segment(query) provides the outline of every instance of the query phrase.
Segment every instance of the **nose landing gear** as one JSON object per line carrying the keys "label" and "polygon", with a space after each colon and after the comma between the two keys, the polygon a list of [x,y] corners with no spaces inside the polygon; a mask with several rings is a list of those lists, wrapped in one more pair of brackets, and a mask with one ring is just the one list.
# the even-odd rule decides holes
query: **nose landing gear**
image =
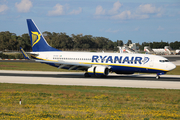
{"label": "nose landing gear", "polygon": [[165,72],[160,72],[162,73],[157,73],[156,79],[160,79],[160,75],[163,75],[167,73]]}

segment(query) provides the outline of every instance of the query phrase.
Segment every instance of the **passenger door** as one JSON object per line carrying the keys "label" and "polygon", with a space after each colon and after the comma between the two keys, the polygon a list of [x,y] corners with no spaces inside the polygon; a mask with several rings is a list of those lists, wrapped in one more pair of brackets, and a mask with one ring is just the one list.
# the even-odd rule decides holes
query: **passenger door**
{"label": "passenger door", "polygon": [[150,67],[153,67],[154,61],[154,60],[155,59],[151,58],[149,63]]}

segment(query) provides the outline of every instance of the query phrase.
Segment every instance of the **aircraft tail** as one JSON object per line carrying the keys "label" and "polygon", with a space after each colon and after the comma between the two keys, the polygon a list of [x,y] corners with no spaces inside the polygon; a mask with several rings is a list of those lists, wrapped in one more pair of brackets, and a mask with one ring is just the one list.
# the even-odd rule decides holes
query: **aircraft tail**
{"label": "aircraft tail", "polygon": [[27,23],[29,32],[30,39],[31,41],[32,51],[35,52],[51,51],[61,51],[50,46],[47,42],[38,28],[32,19],[27,19]]}

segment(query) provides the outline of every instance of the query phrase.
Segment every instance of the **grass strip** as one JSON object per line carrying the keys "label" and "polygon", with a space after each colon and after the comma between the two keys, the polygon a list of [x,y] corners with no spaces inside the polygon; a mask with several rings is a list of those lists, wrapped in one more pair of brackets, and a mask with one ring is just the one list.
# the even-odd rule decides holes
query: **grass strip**
{"label": "grass strip", "polygon": [[76,70],[71,70],[61,69],[57,69],[57,67],[54,67],[43,63],[42,65],[42,63],[38,63],[24,62],[0,62],[0,70],[16,70],[31,71],[53,71],[68,72],[66,71],[70,72],[71,71],[76,72]]}
{"label": "grass strip", "polygon": [[[127,88],[101,87],[74,86],[43,85],[12,84],[4,83],[0,83],[0,119],[65,119],[77,119],[75,120],[84,119],[123,119],[127,120],[131,119],[136,120],[142,119],[146,120],[155,119],[159,119],[163,120],[170,119],[180,119],[180,90],[154,89]],[[20,106],[19,104],[19,99],[23,100]]]}

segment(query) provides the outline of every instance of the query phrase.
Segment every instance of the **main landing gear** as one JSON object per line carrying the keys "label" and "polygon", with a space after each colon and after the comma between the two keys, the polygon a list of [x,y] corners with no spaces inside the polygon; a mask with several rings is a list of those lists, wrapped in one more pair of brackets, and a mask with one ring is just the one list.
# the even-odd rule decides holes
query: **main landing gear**
{"label": "main landing gear", "polygon": [[85,72],[84,77],[92,77],[87,73],[86,74]]}
{"label": "main landing gear", "polygon": [[105,75],[90,75],[89,73],[85,73],[84,76],[85,77],[89,77],[94,76],[100,78],[98,77],[103,77],[103,78],[107,76]]}
{"label": "main landing gear", "polygon": [[160,76],[158,75],[157,74],[156,79],[160,79]]}

